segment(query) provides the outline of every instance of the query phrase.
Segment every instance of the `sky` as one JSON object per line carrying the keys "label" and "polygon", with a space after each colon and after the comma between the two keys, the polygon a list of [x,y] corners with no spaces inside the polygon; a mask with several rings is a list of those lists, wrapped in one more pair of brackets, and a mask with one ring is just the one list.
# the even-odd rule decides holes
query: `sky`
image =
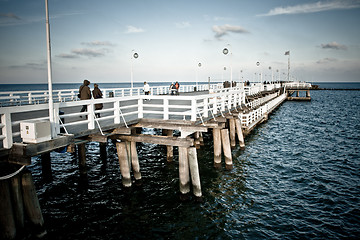
{"label": "sky", "polygon": [[[50,23],[52,83],[81,83],[85,79],[99,83],[130,82],[132,77],[133,82],[200,82],[229,80],[238,81],[269,81],[280,78],[286,80],[290,60],[290,79],[311,82],[360,82],[360,0],[322,0],[318,1],[300,0],[163,0],[48,0]],[[0,0],[0,84],[29,83],[48,83],[46,35],[45,0]],[[228,48],[228,55],[223,53],[224,48]],[[136,52],[139,58],[133,57]]]}

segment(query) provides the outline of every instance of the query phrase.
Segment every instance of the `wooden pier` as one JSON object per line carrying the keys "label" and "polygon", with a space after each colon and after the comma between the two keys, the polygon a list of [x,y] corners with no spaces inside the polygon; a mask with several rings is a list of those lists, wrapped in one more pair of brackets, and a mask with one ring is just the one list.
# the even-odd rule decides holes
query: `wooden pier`
{"label": "wooden pier", "polygon": [[[22,229],[25,215],[37,228],[36,234],[45,235],[44,223],[30,173],[23,170],[32,163],[32,156],[42,155],[51,165],[49,152],[65,147],[69,152],[78,151],[80,174],[86,175],[86,162],[85,143],[92,141],[99,142],[102,150],[109,140],[115,141],[123,187],[128,188],[135,184],[141,184],[141,160],[137,154],[136,146],[137,142],[165,145],[167,149],[167,161],[173,161],[174,154],[173,147],[178,147],[179,191],[185,199],[191,191],[199,200],[202,196],[200,171],[198,165],[197,150],[203,145],[202,133],[211,132],[213,137],[214,159],[214,167],[233,169],[232,149],[238,145],[242,149],[246,148],[244,138],[259,124],[267,120],[270,114],[286,100],[291,100],[288,95],[296,91],[309,91],[312,85],[303,83],[275,84],[256,84],[247,87],[241,84],[231,88],[214,87],[195,92],[185,91],[176,96],[166,95],[134,95],[77,101],[58,102],[54,104],[55,117],[54,121],[49,121],[48,107],[47,103],[41,104],[0,108],[2,134],[0,138],[2,142],[0,150],[0,163],[3,167],[5,177],[0,178],[1,197],[0,211],[4,212],[0,221],[0,226],[5,239],[15,239],[17,229]],[[141,134],[141,128],[155,128],[161,130],[162,135],[153,135]],[[44,122],[48,124],[48,129],[34,129],[30,128]],[[41,132],[38,138],[44,140],[33,139],[26,135],[32,132]],[[104,104],[104,109],[95,111],[94,105],[100,102]],[[87,105],[88,112],[79,113],[81,105]],[[97,118],[97,112],[102,116]],[[309,93],[306,97],[311,98]]]}

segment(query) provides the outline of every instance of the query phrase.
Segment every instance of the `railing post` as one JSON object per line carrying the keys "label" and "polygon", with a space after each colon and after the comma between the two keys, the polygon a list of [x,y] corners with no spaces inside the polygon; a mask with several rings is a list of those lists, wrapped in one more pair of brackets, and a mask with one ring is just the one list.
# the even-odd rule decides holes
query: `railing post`
{"label": "railing post", "polygon": [[29,104],[32,104],[32,96],[31,91],[28,95],[28,100]]}
{"label": "railing post", "polygon": [[163,102],[163,109],[164,113],[163,117],[165,117],[162,119],[167,120],[169,119],[169,100],[165,98]]}
{"label": "railing post", "polygon": [[196,117],[197,119],[196,114],[197,114],[196,111],[197,110],[196,99],[192,99],[191,102],[191,121],[196,121]]}
{"label": "railing post", "polygon": [[114,124],[119,124],[120,122],[120,110],[119,112],[120,107],[120,103],[119,101],[115,101],[114,104]]}
{"label": "railing post", "polygon": [[[4,124],[2,133],[5,137],[5,139],[3,141],[3,147],[8,149],[12,147],[13,143],[12,132],[11,115],[8,112],[1,115],[1,123]],[[5,131],[4,129],[5,127]]]}
{"label": "railing post", "polygon": [[94,105],[95,104],[92,103],[88,104],[87,111],[88,109],[88,116],[87,114],[89,122],[88,125],[88,129],[95,129],[95,126],[94,113],[95,115],[94,110]]}
{"label": "railing post", "polygon": [[56,135],[60,133],[60,128],[59,123],[60,119],[59,114],[59,104],[57,103],[58,104],[54,104],[54,123],[53,130],[56,134]]}
{"label": "railing post", "polygon": [[140,98],[138,100],[138,118],[143,118],[143,100],[144,99]]}
{"label": "railing post", "polygon": [[209,98],[204,98],[203,102],[204,108],[204,117],[208,117],[209,116],[208,111],[209,111],[208,106]]}

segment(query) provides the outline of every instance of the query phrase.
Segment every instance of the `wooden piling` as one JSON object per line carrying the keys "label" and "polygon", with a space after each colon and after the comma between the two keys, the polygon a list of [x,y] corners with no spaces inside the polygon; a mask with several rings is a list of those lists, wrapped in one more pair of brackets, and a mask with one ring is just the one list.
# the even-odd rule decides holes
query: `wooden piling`
{"label": "wooden piling", "polygon": [[30,221],[35,227],[36,235],[39,237],[43,236],[46,234],[46,230],[44,228],[44,222],[40,206],[35,187],[33,181],[32,176],[30,172],[25,172],[22,176],[22,189],[24,205],[24,209],[27,216]]}
{"label": "wooden piling", "polygon": [[226,169],[232,169],[233,165],[232,161],[232,157],[230,144],[229,133],[228,129],[222,129],[221,132],[222,145],[225,159],[225,163]]}
{"label": "wooden piling", "polygon": [[125,142],[117,142],[116,144],[117,152],[119,160],[120,170],[122,177],[122,183],[124,187],[131,187],[132,183],[131,184],[130,167],[130,163],[128,154]]}
{"label": "wooden piling", "polygon": [[51,181],[52,179],[51,161],[51,157],[50,152],[48,152],[41,155],[42,175],[45,181]]}
{"label": "wooden piling", "polygon": [[235,120],[236,119],[232,118],[230,119],[229,120],[230,137],[230,144],[232,149],[236,147],[236,140],[235,136],[236,138],[235,124]]}
{"label": "wooden piling", "polygon": [[236,129],[237,134],[240,147],[241,150],[245,149],[244,135],[243,135],[241,123],[240,119],[236,119],[235,121]]}
{"label": "wooden piling", "polygon": [[194,141],[196,149],[200,149],[200,133],[199,132],[195,132],[194,135],[194,140],[196,141]]}
{"label": "wooden piling", "polygon": [[18,230],[20,230],[24,228],[24,212],[23,197],[21,187],[21,178],[19,174],[10,179],[10,181],[12,200],[13,210],[15,223]]}
{"label": "wooden piling", "polygon": [[200,198],[202,196],[201,187],[200,176],[199,172],[197,156],[196,149],[195,147],[190,147],[188,150],[188,154],[190,171],[193,189],[193,193],[195,196]]}
{"label": "wooden piling", "polygon": [[141,175],[139,162],[138,157],[136,146],[136,142],[132,141],[131,143],[130,141],[130,148],[131,158],[132,168],[134,172],[134,177],[136,181],[140,181],[141,179]]}
{"label": "wooden piling", "polygon": [[100,153],[100,158],[102,159],[102,163],[105,164],[106,164],[107,160],[107,153],[106,146],[107,148],[107,143],[103,143],[101,142],[99,143]]}
{"label": "wooden piling", "polygon": [[86,158],[86,152],[85,143],[83,143],[78,145],[78,153],[79,167],[80,175],[82,176],[87,175]]}
{"label": "wooden piling", "polygon": [[3,239],[14,239],[16,235],[16,228],[11,199],[11,197],[9,185],[9,181],[7,180],[1,180],[0,183],[0,234],[0,238]]}
{"label": "wooden piling", "polygon": [[200,146],[204,146],[204,141],[202,132],[199,132]]}
{"label": "wooden piling", "polygon": [[213,130],[213,134],[214,152],[214,167],[217,168],[221,167],[221,155],[222,151],[221,144],[221,129],[219,128],[214,128]]}
{"label": "wooden piling", "polygon": [[[173,146],[166,145],[168,146],[166,146],[167,150],[167,162],[172,162],[173,160]],[[165,135],[171,137],[173,136],[173,130],[167,129],[163,129],[163,135]]]}
{"label": "wooden piling", "polygon": [[190,191],[190,180],[189,171],[188,152],[188,148],[184,147],[179,147],[179,175],[180,189],[180,193],[184,195],[189,193]]}

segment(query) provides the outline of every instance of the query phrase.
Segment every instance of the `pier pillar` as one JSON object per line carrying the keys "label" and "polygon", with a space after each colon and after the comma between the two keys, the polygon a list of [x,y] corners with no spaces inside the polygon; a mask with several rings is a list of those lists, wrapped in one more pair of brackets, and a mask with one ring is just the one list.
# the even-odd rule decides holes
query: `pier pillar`
{"label": "pier pillar", "polygon": [[188,148],[184,147],[179,147],[179,172],[180,188],[180,192],[184,195],[189,193],[190,191],[190,182],[189,169],[188,152]]}
{"label": "pier pillar", "polygon": [[245,149],[244,137],[243,135],[241,123],[240,119],[236,119],[235,121],[236,129],[237,134],[240,147],[241,150]]}
{"label": "pier pillar", "polygon": [[100,153],[100,157],[102,161],[103,164],[106,164],[107,160],[107,153],[106,146],[107,148],[107,143],[103,143],[101,142],[99,143]]}
{"label": "pier pillar", "polygon": [[10,179],[11,192],[13,201],[12,203],[13,207],[14,218],[17,229],[18,230],[20,230],[24,228],[24,213],[23,196],[21,188],[21,178],[19,174]]}
{"label": "pier pillar", "polygon": [[14,239],[16,235],[16,227],[13,213],[13,209],[11,200],[11,196],[9,186],[9,181],[7,180],[1,180],[0,183],[0,238],[3,239]]}
{"label": "pier pillar", "polygon": [[306,93],[306,97],[310,97],[310,90],[307,90]]}
{"label": "pier pillar", "polygon": [[236,147],[236,140],[235,136],[236,138],[235,124],[235,120],[236,119],[233,118],[229,119],[229,123],[230,137],[230,141],[231,147],[232,149]]}
{"label": "pier pillar", "polygon": [[190,170],[191,177],[193,189],[193,193],[195,196],[200,198],[202,196],[201,187],[200,177],[198,165],[197,155],[196,148],[194,147],[190,147],[188,150],[188,154]]}
{"label": "pier pillar", "polygon": [[214,152],[214,167],[216,168],[220,168],[221,166],[221,155],[222,151],[221,144],[221,129],[219,128],[214,128],[213,130],[213,134]]}
{"label": "pier pillar", "polygon": [[204,146],[204,141],[202,132],[199,132],[200,146]]}
{"label": "pier pillar", "polygon": [[231,170],[233,166],[231,150],[230,144],[229,133],[228,129],[222,129],[221,132],[222,145],[225,159],[225,163],[226,169]]}
{"label": "pier pillar", "polygon": [[[173,146],[168,146],[168,145],[166,146],[167,150],[167,162],[172,162],[173,160]],[[163,135],[171,137],[173,136],[173,130],[167,129],[163,129]]]}
{"label": "pier pillar", "polygon": [[117,142],[116,144],[117,152],[119,160],[120,170],[122,177],[122,183],[124,187],[131,187],[132,183],[131,184],[130,167],[130,163],[128,154],[126,144],[125,142]]}
{"label": "pier pillar", "polygon": [[30,172],[25,172],[22,176],[22,189],[24,205],[24,209],[31,223],[36,227],[35,229],[36,235],[37,237],[41,237],[45,235],[46,234],[46,230],[44,228],[44,222],[40,206],[35,187],[33,181],[32,176]]}
{"label": "pier pillar", "polygon": [[128,143],[128,145],[130,145],[131,160],[132,168],[134,172],[134,177],[136,181],[140,181],[141,179],[141,175],[139,162],[138,157],[136,146],[136,142],[133,141]]}
{"label": "pier pillar", "polygon": [[86,152],[85,143],[83,143],[78,145],[78,153],[79,167],[80,175],[82,176],[87,175],[86,162]]}
{"label": "pier pillar", "polygon": [[194,142],[196,149],[200,149],[200,132],[195,132],[194,135]]}
{"label": "pier pillar", "polygon": [[43,177],[46,181],[50,181],[52,178],[51,161],[51,157],[50,152],[48,152],[43,154],[42,153],[41,157],[42,173]]}
{"label": "pier pillar", "polygon": [[299,92],[301,91],[296,91],[296,97],[299,97]]}

